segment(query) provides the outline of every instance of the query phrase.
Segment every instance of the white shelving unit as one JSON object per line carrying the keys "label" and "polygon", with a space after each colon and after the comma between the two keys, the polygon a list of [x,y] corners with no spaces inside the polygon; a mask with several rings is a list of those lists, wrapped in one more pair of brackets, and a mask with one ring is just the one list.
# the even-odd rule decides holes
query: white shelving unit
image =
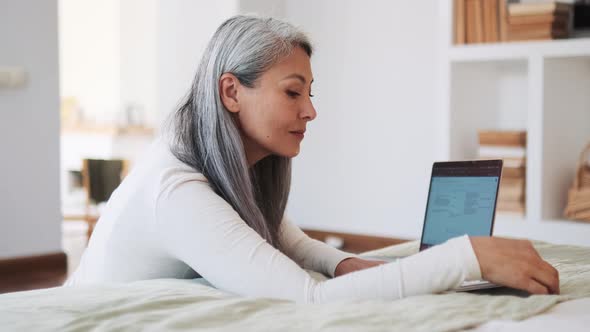
{"label": "white shelving unit", "polygon": [[153,128],[136,127],[92,126],[80,126],[62,127],[60,138],[60,180],[62,212],[66,216],[83,216],[85,212],[86,194],[82,189],[76,190],[70,186],[69,171],[80,171],[82,167],[82,159],[87,158],[106,159],[119,158],[128,160],[131,167],[153,139],[155,132]]}
{"label": "white shelving unit", "polygon": [[437,134],[438,160],[458,160],[475,158],[477,153],[477,129],[518,129],[527,131],[526,215],[522,216],[499,213],[496,218],[495,234],[500,235],[590,246],[590,223],[566,220],[562,213],[566,202],[567,192],[573,179],[576,162],[582,149],[590,139],[590,38],[562,40],[453,46],[453,15],[452,0],[439,1],[439,61],[437,80],[437,116],[440,130]]}

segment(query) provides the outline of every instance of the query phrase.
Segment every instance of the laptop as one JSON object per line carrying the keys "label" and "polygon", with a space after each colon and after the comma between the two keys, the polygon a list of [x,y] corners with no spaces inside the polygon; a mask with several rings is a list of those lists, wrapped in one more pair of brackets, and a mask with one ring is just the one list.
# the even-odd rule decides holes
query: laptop
{"label": "laptop", "polygon": [[[496,207],[502,168],[502,160],[476,160],[470,161],[436,162],[433,165],[420,245],[420,251],[445,242],[452,238],[464,235],[475,236],[491,236],[493,231]],[[487,281],[482,280],[478,281],[466,281],[453,291],[468,291],[489,288],[501,287]],[[378,259],[394,261],[396,259],[388,259],[372,257],[368,259]]]}

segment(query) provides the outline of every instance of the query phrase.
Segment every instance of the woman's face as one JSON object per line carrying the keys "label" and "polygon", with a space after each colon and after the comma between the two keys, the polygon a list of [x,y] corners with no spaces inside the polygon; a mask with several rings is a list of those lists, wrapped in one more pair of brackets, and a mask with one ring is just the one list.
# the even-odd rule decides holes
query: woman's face
{"label": "woman's face", "polygon": [[311,100],[311,84],[313,80],[309,56],[303,49],[296,47],[291,54],[268,69],[257,81],[254,88],[249,88],[242,85],[230,74],[224,74],[220,80],[220,89],[223,103],[229,111],[235,113],[238,119],[249,165],[251,166],[259,160],[271,154],[287,157],[294,157],[299,153],[307,123],[317,116]]}

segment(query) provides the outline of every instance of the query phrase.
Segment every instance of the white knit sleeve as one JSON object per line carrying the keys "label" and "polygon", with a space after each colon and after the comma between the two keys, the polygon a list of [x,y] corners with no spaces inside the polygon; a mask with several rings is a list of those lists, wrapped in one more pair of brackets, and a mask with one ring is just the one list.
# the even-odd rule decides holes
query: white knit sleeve
{"label": "white knit sleeve", "polygon": [[170,255],[184,262],[219,289],[245,296],[278,298],[301,302],[313,302],[318,303],[343,300],[387,299],[392,300],[412,295],[440,292],[458,285],[469,276],[473,261],[466,260],[463,251],[472,250],[468,237],[458,238],[405,259],[320,282],[313,279],[296,263],[270,245],[245,223],[227,202],[213,192],[206,182],[186,181],[174,185],[158,196],[155,208],[156,218],[154,232],[164,250]]}
{"label": "white knit sleeve", "polygon": [[337,266],[342,260],[352,257],[357,257],[357,255],[339,250],[320,241],[308,237],[298,226],[294,224],[286,217],[281,221],[281,232],[280,237],[283,249],[288,256],[304,268],[325,274],[334,277],[334,273]]}

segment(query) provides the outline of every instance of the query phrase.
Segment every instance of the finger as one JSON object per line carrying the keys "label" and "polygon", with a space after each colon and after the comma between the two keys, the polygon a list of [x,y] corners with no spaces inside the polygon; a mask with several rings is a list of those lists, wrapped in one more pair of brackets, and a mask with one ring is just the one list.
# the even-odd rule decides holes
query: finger
{"label": "finger", "polygon": [[532,245],[531,241],[524,241],[525,246],[528,246],[527,255],[529,260],[533,260],[532,264],[533,268],[529,270],[529,275],[537,281],[545,286],[551,294],[560,294],[559,283],[559,272],[550,264],[543,259],[538,252]]}
{"label": "finger", "polygon": [[536,271],[536,272],[532,277],[537,281],[541,283],[546,286],[549,290],[551,294],[559,294],[560,291],[559,286],[559,272],[555,268],[545,261],[541,260],[539,264],[540,269]]}
{"label": "finger", "polygon": [[555,267],[551,266],[552,270],[553,270],[556,277],[556,288],[557,290],[555,294],[560,294],[560,281],[559,272]]}
{"label": "finger", "polygon": [[544,266],[545,265],[548,272],[552,277],[554,282],[551,289],[554,293],[555,294],[559,294],[560,292],[560,288],[559,271],[549,263],[545,261],[543,261]]}
{"label": "finger", "polygon": [[533,279],[529,279],[529,280],[524,290],[528,291],[531,294],[544,295],[549,294],[549,291],[547,287],[537,281]]}
{"label": "finger", "polygon": [[543,271],[538,270],[532,277],[533,280],[542,285],[547,289],[547,294],[556,294],[558,293],[558,289],[557,282],[553,276],[548,273],[544,271]]}
{"label": "finger", "polygon": [[540,256],[534,263],[543,274],[538,276],[537,281],[542,282],[547,286],[548,286],[552,293],[559,294],[559,271]]}

